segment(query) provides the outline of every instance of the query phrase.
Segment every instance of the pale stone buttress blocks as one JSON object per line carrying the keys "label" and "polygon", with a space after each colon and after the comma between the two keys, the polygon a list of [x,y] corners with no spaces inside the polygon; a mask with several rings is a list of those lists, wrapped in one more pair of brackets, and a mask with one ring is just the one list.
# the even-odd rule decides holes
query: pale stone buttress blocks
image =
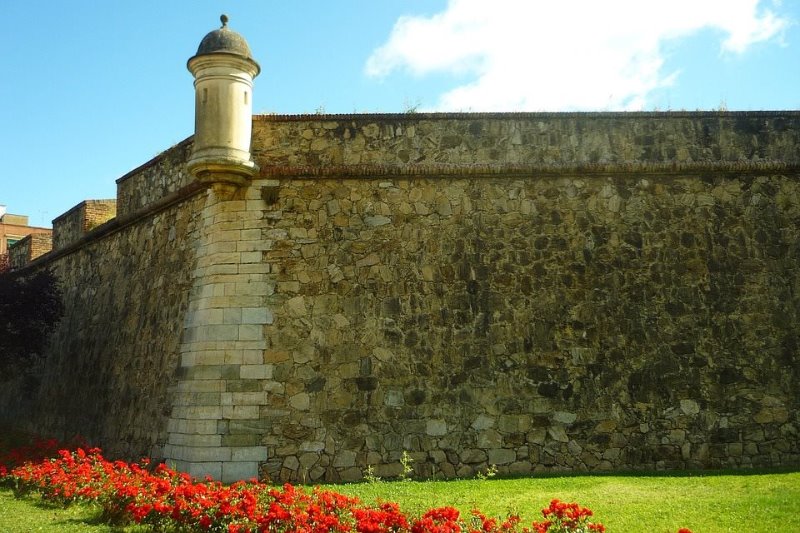
{"label": "pale stone buttress blocks", "polygon": [[[261,380],[271,377],[271,365],[264,365],[263,352],[266,347],[263,331],[271,316],[266,300],[269,284],[265,274],[239,274],[240,252],[235,251],[239,243],[257,240],[261,235],[263,220],[241,216],[247,204],[237,199],[245,195],[246,190],[220,184],[209,189],[206,196],[206,204],[201,213],[202,227],[197,245],[197,262],[181,346],[181,379],[178,392],[174,394],[169,436],[164,456],[185,471],[220,477],[225,481],[259,476],[259,463],[266,461],[267,450],[256,438],[231,440],[224,429],[230,421],[259,422],[261,407],[267,404],[267,393],[262,390]],[[235,230],[220,229],[220,219],[243,219],[242,228]],[[213,268],[222,264],[230,265],[227,271]],[[229,440],[232,445],[222,445]]]}

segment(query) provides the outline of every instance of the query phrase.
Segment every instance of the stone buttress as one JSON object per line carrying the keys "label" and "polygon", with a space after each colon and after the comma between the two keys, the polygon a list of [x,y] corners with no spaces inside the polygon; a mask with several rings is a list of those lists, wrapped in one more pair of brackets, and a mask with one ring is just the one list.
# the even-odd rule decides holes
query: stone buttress
{"label": "stone buttress", "polygon": [[263,329],[273,318],[266,305],[266,297],[274,291],[274,286],[266,279],[269,267],[261,262],[262,250],[269,244],[261,239],[261,211],[248,211],[242,191],[227,185],[215,185],[209,190],[202,214],[203,226],[197,249],[197,264],[181,347],[181,364],[168,430],[169,438],[164,454],[177,468],[194,476],[209,476],[227,481],[257,477],[259,463],[266,460],[266,448],[260,445],[261,410],[266,406],[268,392],[264,391],[263,380],[271,377],[271,366],[263,363],[265,344]]}

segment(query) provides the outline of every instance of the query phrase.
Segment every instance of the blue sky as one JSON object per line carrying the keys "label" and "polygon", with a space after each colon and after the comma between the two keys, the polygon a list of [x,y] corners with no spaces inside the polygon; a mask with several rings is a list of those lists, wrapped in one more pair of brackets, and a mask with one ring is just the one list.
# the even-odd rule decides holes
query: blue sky
{"label": "blue sky", "polygon": [[256,0],[87,1],[5,0],[0,7],[4,27],[0,35],[0,162],[0,202],[12,213],[29,215],[32,225],[49,226],[51,220],[84,199],[115,198],[115,179],[193,133],[193,79],[184,66],[205,34],[219,26],[219,14],[228,13],[231,28],[245,36],[262,70],[254,91],[254,113],[326,113],[429,111],[685,110],[726,108],[731,110],[800,109],[800,0],[547,0],[307,0],[300,2]]}

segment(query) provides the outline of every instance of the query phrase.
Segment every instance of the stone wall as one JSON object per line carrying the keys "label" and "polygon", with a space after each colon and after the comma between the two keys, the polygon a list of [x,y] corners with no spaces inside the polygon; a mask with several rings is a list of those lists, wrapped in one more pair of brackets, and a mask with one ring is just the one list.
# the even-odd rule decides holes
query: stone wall
{"label": "stone wall", "polygon": [[263,256],[273,275],[275,293],[268,300],[275,321],[266,326],[269,401],[260,414],[261,426],[241,426],[237,431],[263,430],[271,476],[281,479],[358,479],[370,463],[379,475],[398,474],[401,451],[410,451],[421,476],[469,476],[492,463],[502,472],[522,473],[547,469],[609,469],[768,466],[798,463],[797,347],[800,192],[797,180],[779,176],[714,177],[641,175],[592,177],[568,176],[505,179],[380,178],[375,180],[291,179],[281,183],[278,202],[264,212],[273,220],[263,236],[272,246]]}
{"label": "stone wall", "polygon": [[116,217],[116,199],[108,200],[84,200],[63,214],[53,220],[53,231],[52,236],[53,248],[57,250],[63,249],[76,242],[93,229]]}
{"label": "stone wall", "polygon": [[505,174],[530,171],[533,165],[540,171],[578,170],[582,173],[613,170],[674,171],[685,167],[700,170],[745,168],[745,163],[751,166],[775,165],[779,168],[800,162],[800,135],[797,112],[673,112],[669,113],[590,113],[440,114],[310,116],[255,116],[252,149],[265,174],[366,176],[385,173],[407,175],[435,173],[446,175],[469,173]]}
{"label": "stone wall", "polygon": [[52,249],[52,233],[33,233],[25,237],[13,245],[9,251],[10,265],[12,269],[17,269],[22,268],[32,261],[48,252]]}
{"label": "stone wall", "polygon": [[91,207],[98,202],[85,202],[62,218],[76,220],[69,244],[33,262],[29,269],[51,268],[59,279],[65,307],[64,315],[51,338],[47,353],[31,367],[0,377],[0,421],[24,426],[41,434],[65,438],[80,435],[105,449],[110,456],[135,459],[144,455],[163,456],[162,449],[167,440],[167,422],[170,412],[169,388],[175,387],[180,360],[178,346],[190,294],[197,236],[197,217],[205,197],[201,188],[168,205],[148,204],[136,213],[129,213],[125,222],[115,219],[87,231],[82,230],[93,219]]}
{"label": "stone wall", "polygon": [[118,216],[123,217],[136,212],[188,186],[192,179],[185,168],[185,162],[188,158],[192,148],[191,139],[187,139],[125,175],[117,180],[117,204]]}
{"label": "stone wall", "polygon": [[33,268],[52,266],[63,281],[68,310],[55,336],[32,403],[14,403],[13,383],[0,389],[0,410],[50,432],[80,431],[115,454],[163,456],[194,475],[209,474],[229,480],[262,472],[275,480],[356,480],[372,465],[379,476],[399,475],[402,452],[411,453],[418,476],[470,476],[494,463],[502,474],[560,470],[663,469],[800,465],[797,370],[800,323],[800,112],[757,113],[497,114],[254,117],[253,152],[262,173],[244,188],[216,185],[207,190],[191,182],[183,167],[191,147],[187,140],[118,181],[118,217],[84,236],[79,243],[34,262]]}
{"label": "stone wall", "polygon": [[263,240],[271,246],[262,254],[275,292],[267,300],[274,321],[265,325],[267,374],[259,419],[227,427],[228,432],[261,435],[268,448],[266,470],[275,479],[359,479],[369,464],[381,475],[399,474],[402,450],[411,452],[420,476],[468,476],[492,463],[511,474],[552,469],[704,468],[798,464],[797,285],[799,265],[798,114],[755,113],[593,115],[260,117],[254,127],[254,147],[263,175],[276,180],[255,182],[264,204]]}

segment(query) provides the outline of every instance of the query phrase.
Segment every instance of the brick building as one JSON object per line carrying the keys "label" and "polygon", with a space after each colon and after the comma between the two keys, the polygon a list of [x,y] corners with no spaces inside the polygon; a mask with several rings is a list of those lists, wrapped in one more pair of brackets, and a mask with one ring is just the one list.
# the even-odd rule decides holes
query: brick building
{"label": "brick building", "polygon": [[0,255],[4,255],[8,253],[8,247],[19,241],[30,234],[45,235],[52,235],[52,230],[48,228],[37,227],[28,225],[28,216],[24,215],[18,215],[7,213],[5,206],[0,206]]}

